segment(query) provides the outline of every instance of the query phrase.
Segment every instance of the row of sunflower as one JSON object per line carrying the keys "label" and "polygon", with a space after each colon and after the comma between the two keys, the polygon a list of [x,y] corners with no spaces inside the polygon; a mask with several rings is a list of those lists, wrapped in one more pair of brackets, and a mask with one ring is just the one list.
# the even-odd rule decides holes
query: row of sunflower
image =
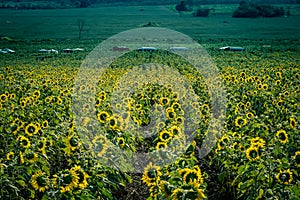
{"label": "row of sunflower", "polygon": [[[0,73],[0,130],[1,134],[0,169],[1,198],[50,199],[117,199],[122,197],[116,192],[132,180],[127,172],[137,170],[135,164],[125,162],[134,159],[136,154],[142,154],[147,162],[137,161],[143,172],[140,178],[149,189],[148,199],[204,199],[210,196],[214,198],[228,196],[234,199],[296,199],[300,192],[299,173],[300,160],[299,137],[299,59],[296,54],[269,53],[267,58],[260,55],[225,52],[212,55],[220,70],[220,74],[227,89],[226,122],[225,129],[214,148],[207,157],[199,159],[199,150],[208,131],[211,115],[210,96],[205,83],[216,84],[216,79],[205,82],[196,69],[179,57],[162,51],[154,53],[140,53],[132,52],[113,62],[98,78],[96,87],[85,82],[89,74],[80,77],[76,76],[79,68],[68,64],[68,59],[59,59],[53,67],[46,62],[31,66],[19,63],[9,67],[6,63]],[[72,107],[72,95],[76,103],[77,98],[84,103]],[[80,112],[73,112],[78,108],[89,114],[82,116]],[[92,98],[83,95],[95,90]],[[218,195],[212,194],[215,188],[219,189]],[[74,64],[74,58],[70,58],[70,63]],[[76,78],[79,84],[74,84]]]}

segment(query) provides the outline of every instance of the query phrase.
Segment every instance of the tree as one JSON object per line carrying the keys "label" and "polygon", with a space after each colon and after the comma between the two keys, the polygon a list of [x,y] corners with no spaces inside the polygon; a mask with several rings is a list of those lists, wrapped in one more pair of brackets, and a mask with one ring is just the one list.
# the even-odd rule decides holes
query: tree
{"label": "tree", "polygon": [[85,22],[83,19],[78,19],[77,23],[79,31],[78,37],[79,41],[81,39],[84,26]]}
{"label": "tree", "polygon": [[177,4],[176,7],[175,7],[178,12],[185,11],[187,11],[186,2],[185,1],[181,1],[180,4]]}

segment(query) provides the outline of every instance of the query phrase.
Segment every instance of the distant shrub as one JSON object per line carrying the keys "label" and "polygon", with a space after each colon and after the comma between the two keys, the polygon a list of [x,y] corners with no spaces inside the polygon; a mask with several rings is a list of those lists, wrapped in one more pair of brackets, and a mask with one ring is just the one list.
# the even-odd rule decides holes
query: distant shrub
{"label": "distant shrub", "polygon": [[185,11],[189,10],[188,9],[186,5],[185,1],[181,1],[180,3],[175,6],[177,7],[175,7],[178,12]]}
{"label": "distant shrub", "polygon": [[207,8],[198,8],[193,14],[194,17],[207,17],[209,14],[209,9]]}
{"label": "distant shrub", "polygon": [[243,17],[248,18],[267,17],[279,17],[284,15],[284,11],[283,7],[276,7],[269,5],[257,5],[259,4],[250,3],[246,1],[241,1],[239,7],[233,13],[232,17]]}

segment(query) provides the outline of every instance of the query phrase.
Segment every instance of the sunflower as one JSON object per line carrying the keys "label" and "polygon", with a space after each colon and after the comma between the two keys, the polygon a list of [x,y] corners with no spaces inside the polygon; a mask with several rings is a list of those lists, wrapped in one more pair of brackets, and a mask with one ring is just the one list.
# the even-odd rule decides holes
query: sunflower
{"label": "sunflower", "polygon": [[219,139],[217,145],[217,151],[216,149],[217,152],[225,148],[226,145],[230,140],[227,134],[226,134],[222,136],[223,137]]}
{"label": "sunflower", "polygon": [[181,108],[180,104],[178,102],[174,102],[176,103],[173,103],[171,107],[176,111],[177,110]]}
{"label": "sunflower", "polygon": [[25,151],[24,154],[24,158],[27,160],[31,163],[33,163],[37,160],[38,156],[35,152],[31,151]]}
{"label": "sunflower", "polygon": [[177,189],[173,190],[171,197],[172,197],[172,200],[179,200],[182,195],[184,194],[184,190],[180,188],[175,188]]}
{"label": "sunflower", "polygon": [[197,165],[192,168],[194,169],[186,169],[182,175],[183,175],[184,184],[185,183],[195,182],[201,184],[203,183],[203,181],[202,174],[200,169]]}
{"label": "sunflower", "polygon": [[169,107],[171,108],[167,108],[166,110],[166,114],[167,118],[171,120],[176,118],[176,114],[173,108]]}
{"label": "sunflower", "polygon": [[25,108],[27,103],[26,102],[25,100],[21,100],[20,103],[21,108],[24,109]]}
{"label": "sunflower", "polygon": [[180,125],[184,124],[184,118],[180,116],[179,116],[177,117],[176,118],[176,122]]}
{"label": "sunflower", "polygon": [[0,96],[0,101],[2,102],[6,102],[8,99],[7,95],[3,94],[1,95]]}
{"label": "sunflower", "polygon": [[33,97],[36,99],[38,99],[40,96],[41,95],[39,90],[35,90],[33,93]]}
{"label": "sunflower", "polygon": [[194,140],[193,139],[192,144],[189,145],[186,150],[185,153],[186,156],[190,156],[194,155],[196,147],[196,141]]}
{"label": "sunflower", "polygon": [[118,121],[116,117],[115,116],[111,116],[107,119],[109,127],[113,130],[116,130],[118,127]]}
{"label": "sunflower", "polygon": [[38,192],[43,192],[48,188],[49,180],[49,179],[45,172],[41,171],[37,171],[34,175],[32,175],[31,185],[32,185],[34,189],[40,191]]}
{"label": "sunflower", "polygon": [[25,128],[25,132],[28,136],[32,136],[33,134],[37,134],[38,132],[38,127],[32,123],[28,124]]}
{"label": "sunflower", "polygon": [[158,142],[156,145],[156,149],[159,150],[162,148],[163,149],[167,148],[167,143],[165,142]]}
{"label": "sunflower", "polygon": [[259,149],[256,147],[251,147],[247,149],[246,152],[246,157],[251,161],[255,161],[259,159],[260,159],[259,153]]}
{"label": "sunflower", "polygon": [[293,175],[291,171],[290,170],[290,169],[282,171],[280,169],[279,173],[276,175],[276,179],[280,182],[278,183],[284,184],[286,185],[291,183],[293,179]]}
{"label": "sunflower", "polygon": [[95,152],[97,157],[102,157],[104,155],[108,148],[108,142],[105,136],[99,135],[100,136],[96,136],[92,141],[92,148],[94,148],[94,152]]}
{"label": "sunflower", "polygon": [[263,148],[265,145],[265,140],[263,140],[263,139],[259,137],[254,137],[256,138],[252,138],[251,141],[251,146],[255,147],[259,147],[258,148],[260,147]]}
{"label": "sunflower", "polygon": [[18,140],[20,145],[25,148],[29,148],[31,145],[31,144],[28,138],[27,138],[23,136],[18,136],[17,140]]}
{"label": "sunflower", "polygon": [[160,167],[152,164],[152,162],[150,162],[144,169],[144,170],[141,181],[142,180],[145,184],[146,183],[148,187],[152,186],[153,185],[157,185],[160,181],[160,176],[163,174],[160,171]]}
{"label": "sunflower", "polygon": [[117,138],[117,142],[119,146],[119,147],[123,148],[125,145],[125,139],[123,137],[119,137]]}
{"label": "sunflower", "polygon": [[61,171],[53,176],[54,178],[54,185],[56,185],[60,187],[60,192],[63,193],[71,191],[72,189],[77,187],[79,182],[79,177],[77,173],[73,170],[70,170],[66,169],[62,171]]}
{"label": "sunflower", "polygon": [[166,180],[161,180],[159,184],[159,188],[163,194],[165,194],[167,198],[172,194],[171,188],[169,182],[165,181]]}
{"label": "sunflower", "polygon": [[296,166],[299,167],[300,167],[300,151],[295,152],[295,155],[292,157],[295,161]]}
{"label": "sunflower", "polygon": [[180,135],[181,133],[181,129],[177,126],[171,126],[170,131],[172,134],[172,135],[176,136],[174,135]]}
{"label": "sunflower", "polygon": [[267,84],[263,84],[262,87],[265,91],[266,90],[268,89],[268,85]]}
{"label": "sunflower", "polygon": [[44,129],[48,127],[49,125],[49,124],[48,120],[46,120],[42,122],[42,126],[40,126]]}
{"label": "sunflower", "polygon": [[189,183],[184,184],[179,188],[175,188],[177,189],[173,190],[171,197],[172,197],[172,200],[187,199],[195,199],[199,200],[207,198],[206,197],[204,193],[204,190],[200,188],[200,184],[195,182],[191,182]]}
{"label": "sunflower", "polygon": [[166,97],[161,97],[159,102],[161,102],[159,103],[163,106],[168,106],[170,102],[170,99]]}
{"label": "sunflower", "polygon": [[246,117],[249,119],[253,118],[254,116],[255,115],[251,112],[247,112],[249,113],[246,113]]}
{"label": "sunflower", "polygon": [[71,171],[73,171],[77,174],[79,178],[78,183],[79,188],[84,189],[86,188],[88,184],[87,179],[88,177],[89,179],[89,175],[79,166],[74,166],[76,167],[71,168]]}
{"label": "sunflower", "polygon": [[47,139],[43,137],[42,137],[40,141],[38,141],[37,146],[38,151],[43,152],[41,153],[45,155],[47,153],[45,151],[46,147]]}
{"label": "sunflower", "polygon": [[235,120],[235,126],[240,128],[246,125],[247,122],[248,121],[241,116],[238,116]]}
{"label": "sunflower", "polygon": [[160,132],[159,135],[160,140],[164,142],[168,142],[172,137],[172,133],[168,132],[170,131],[164,130]]}
{"label": "sunflower", "polygon": [[280,130],[276,132],[276,137],[279,139],[280,143],[284,144],[288,142],[288,136],[285,130]]}
{"label": "sunflower", "polygon": [[100,100],[103,101],[105,101],[107,96],[105,91],[101,91],[98,95]]}
{"label": "sunflower", "polygon": [[9,152],[6,156],[7,161],[8,160],[11,160],[13,158],[14,154],[14,152]]}
{"label": "sunflower", "polygon": [[99,122],[103,124],[103,122],[104,124],[109,117],[109,114],[105,111],[100,111],[98,115],[97,116]]}
{"label": "sunflower", "polygon": [[296,129],[296,122],[295,118],[290,117],[292,118],[289,119],[290,123],[290,126],[292,129]]}
{"label": "sunflower", "polygon": [[20,150],[19,155],[21,164],[24,164],[25,162],[24,157],[22,152]]}
{"label": "sunflower", "polygon": [[80,141],[78,137],[79,136],[77,136],[73,134],[69,136],[68,135],[67,142],[67,146],[73,151],[80,145]]}

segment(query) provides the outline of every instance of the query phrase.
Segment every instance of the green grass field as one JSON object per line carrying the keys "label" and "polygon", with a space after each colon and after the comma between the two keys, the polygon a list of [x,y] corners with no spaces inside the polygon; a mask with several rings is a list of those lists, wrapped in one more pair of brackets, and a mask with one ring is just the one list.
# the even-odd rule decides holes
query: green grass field
{"label": "green grass field", "polygon": [[[37,10],[1,10],[0,15],[0,36],[6,36],[14,38],[18,40],[47,39],[78,39],[78,28],[77,23],[78,19],[83,19],[85,22],[82,39],[104,39],[118,33],[129,29],[138,28],[150,22],[158,26],[176,30],[188,35],[198,40],[205,39],[299,39],[300,16],[294,15],[290,17],[276,18],[242,19],[232,18],[230,13],[233,9],[234,5],[227,5],[227,7],[215,6],[216,10],[207,18],[194,18],[187,14],[182,16],[165,6],[141,6],[119,7],[107,7],[80,9]],[[292,12],[297,10],[297,7],[293,7]]]}

